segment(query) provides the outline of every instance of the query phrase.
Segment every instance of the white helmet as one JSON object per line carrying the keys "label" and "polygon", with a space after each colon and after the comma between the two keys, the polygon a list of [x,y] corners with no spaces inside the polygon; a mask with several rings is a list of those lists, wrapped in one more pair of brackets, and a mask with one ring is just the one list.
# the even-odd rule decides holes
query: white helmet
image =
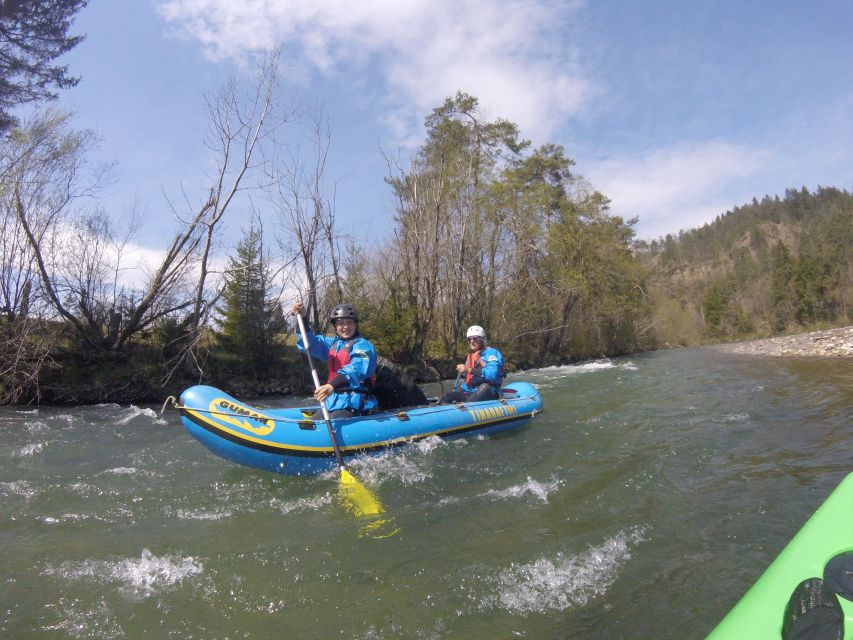
{"label": "white helmet", "polygon": [[471,325],[467,331],[466,338],[476,337],[481,339],[485,341],[486,337],[485,331],[481,326],[477,325]]}

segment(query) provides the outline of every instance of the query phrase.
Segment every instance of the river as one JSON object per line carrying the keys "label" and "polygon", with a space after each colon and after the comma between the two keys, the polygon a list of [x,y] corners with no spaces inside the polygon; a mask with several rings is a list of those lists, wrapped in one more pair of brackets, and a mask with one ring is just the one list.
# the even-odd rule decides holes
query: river
{"label": "river", "polygon": [[[844,476],[853,469],[853,360],[744,357],[708,349],[682,349],[513,374],[540,387],[545,410],[523,429],[490,438],[472,436],[458,441],[430,440],[353,464],[352,471],[382,501],[399,532],[386,539],[360,535],[362,523],[338,503],[336,475],[297,479],[253,470],[217,458],[185,432],[174,410],[160,416],[158,406],[0,407],[0,638],[165,638],[206,640],[248,638],[436,639],[704,638]],[[277,404],[298,405],[306,400],[286,397]]]}

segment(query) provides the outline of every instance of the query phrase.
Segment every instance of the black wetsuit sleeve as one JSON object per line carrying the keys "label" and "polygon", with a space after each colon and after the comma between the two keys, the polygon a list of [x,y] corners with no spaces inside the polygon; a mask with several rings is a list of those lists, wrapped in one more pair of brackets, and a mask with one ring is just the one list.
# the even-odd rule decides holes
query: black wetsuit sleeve
{"label": "black wetsuit sleeve", "polygon": [[349,384],[347,377],[341,374],[336,374],[336,376],[329,382],[336,391],[346,388]]}

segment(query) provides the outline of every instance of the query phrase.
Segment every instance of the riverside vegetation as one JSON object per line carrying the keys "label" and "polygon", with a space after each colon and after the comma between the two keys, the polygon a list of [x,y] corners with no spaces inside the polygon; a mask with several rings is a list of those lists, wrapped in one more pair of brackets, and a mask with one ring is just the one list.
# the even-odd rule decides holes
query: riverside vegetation
{"label": "riverside vegetation", "polygon": [[[795,189],[736,208],[703,227],[650,242],[635,239],[632,221],[610,214],[608,198],[574,171],[574,162],[557,143],[532,148],[511,121],[484,119],[476,98],[459,92],[427,116],[425,142],[405,164],[389,156],[386,182],[395,203],[395,217],[388,237],[352,240],[336,229],[334,199],[327,194],[324,162],[330,144],[321,116],[283,109],[275,102],[276,57],[271,56],[258,74],[252,100],[243,104],[235,84],[208,100],[216,174],[205,197],[191,211],[175,212],[177,228],[159,263],[141,283],[123,281],[127,246],[140,222],[131,218],[122,232],[117,218],[83,205],[103,174],[86,163],[95,135],[73,129],[70,115],[47,110],[14,129],[2,140],[0,310],[0,402],[9,403],[52,402],[158,401],[192,383],[211,383],[239,395],[304,391],[310,386],[282,310],[283,291],[301,290],[314,325],[323,328],[328,308],[344,299],[362,312],[362,329],[384,357],[409,367],[420,381],[449,377],[465,351],[464,330],[468,324],[482,324],[511,367],[520,369],[659,348],[754,338],[850,323],[853,291],[853,194],[837,188]],[[223,274],[210,269],[216,245],[223,242],[222,221],[244,191],[255,191],[264,198],[278,244],[266,245],[259,215],[244,232]],[[271,133],[307,118],[314,136],[314,152],[310,161],[289,150]],[[273,165],[266,158],[290,158],[289,164]]]}

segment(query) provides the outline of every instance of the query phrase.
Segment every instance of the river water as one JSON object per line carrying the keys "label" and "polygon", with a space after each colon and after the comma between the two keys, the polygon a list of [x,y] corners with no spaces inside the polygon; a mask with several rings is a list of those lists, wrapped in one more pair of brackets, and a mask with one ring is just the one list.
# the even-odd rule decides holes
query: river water
{"label": "river water", "polygon": [[[704,638],[853,466],[853,360],[777,359],[731,355],[712,349],[684,349],[514,374],[539,386],[546,409],[526,427],[497,437],[425,442],[353,464],[353,472],[382,501],[399,532],[386,539],[362,535],[363,523],[339,505],[335,474],[309,478],[286,477],[240,467],[214,456],[187,434],[174,411],[159,416],[159,407],[114,406],[0,408],[0,638],[204,638],[483,639]],[[286,397],[277,404],[301,404],[306,400]]]}

